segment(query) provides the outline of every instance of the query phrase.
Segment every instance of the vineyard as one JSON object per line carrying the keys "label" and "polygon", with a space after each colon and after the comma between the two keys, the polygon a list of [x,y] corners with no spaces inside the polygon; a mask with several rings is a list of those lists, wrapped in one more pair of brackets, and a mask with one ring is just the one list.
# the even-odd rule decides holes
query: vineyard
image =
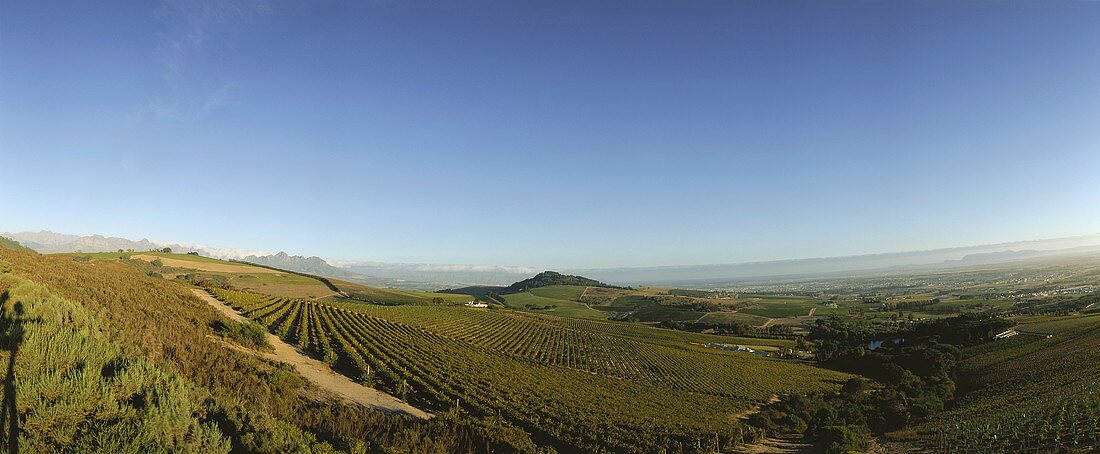
{"label": "vineyard", "polygon": [[509,311],[483,311],[441,306],[383,306],[348,304],[333,305],[215,288],[214,296],[365,385],[378,387],[435,412],[479,419],[489,424],[515,423],[540,443],[582,450],[650,451],[657,447],[690,452],[714,446],[716,437],[722,445],[734,445],[743,433],[732,416],[775,394],[836,387],[847,375],[802,365],[708,349],[692,343],[721,342],[719,337],[659,330],[635,325],[562,318]]}
{"label": "vineyard", "polygon": [[1049,452],[1055,447],[1070,449],[1100,446],[1100,384],[1095,380],[1100,374],[1100,317],[1078,317],[1024,328],[1054,334],[1048,338],[1032,335],[1021,335],[969,349],[959,373],[970,378],[960,384],[973,391],[963,398],[958,408],[936,418],[927,428],[937,450],[945,452]]}
{"label": "vineyard", "polygon": [[1091,381],[1079,386],[1066,389],[1060,392],[1041,396],[1003,409],[991,416],[977,418],[959,419],[936,428],[933,432],[933,444],[938,451],[956,453],[1014,453],[1031,452],[1036,453],[1051,452],[1054,447],[1069,448],[1080,450],[1100,446],[1100,384]]}

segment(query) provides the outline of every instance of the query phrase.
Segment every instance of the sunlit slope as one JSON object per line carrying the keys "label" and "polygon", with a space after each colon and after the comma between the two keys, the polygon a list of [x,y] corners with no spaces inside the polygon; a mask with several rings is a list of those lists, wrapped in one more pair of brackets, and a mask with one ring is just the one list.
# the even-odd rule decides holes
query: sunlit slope
{"label": "sunlit slope", "polygon": [[341,298],[346,296],[351,299],[380,304],[423,304],[441,300],[447,303],[463,303],[473,299],[464,295],[444,294],[411,290],[378,288],[352,282],[310,275],[242,262],[222,260],[190,254],[178,254],[159,252],[142,252],[138,253],[89,253],[67,254],[79,259],[96,260],[118,260],[136,267],[149,274],[213,286],[226,286],[270,295],[297,298]]}
{"label": "sunlit slope", "polygon": [[591,308],[578,300],[588,287],[575,285],[549,285],[501,295],[496,299],[511,308],[524,311],[551,314],[566,317],[600,320],[607,319],[609,314]]}
{"label": "sunlit slope", "polygon": [[82,260],[117,260],[137,268],[147,274],[175,280],[185,280],[191,282],[207,282],[211,285],[227,285],[237,288],[278,296],[316,298],[333,295],[337,293],[318,279],[287,271],[257,266],[245,263],[221,260],[189,254],[179,254],[159,252],[142,252],[138,253],[83,253],[63,254]]}
{"label": "sunlit slope", "polygon": [[493,311],[443,306],[387,306],[352,304],[333,305],[215,289],[217,295],[288,340],[330,361],[347,374],[442,413],[456,412],[484,421],[499,416],[518,425],[538,440],[574,450],[651,450],[655,447],[692,445],[719,437],[729,442],[739,433],[734,415],[778,393],[837,388],[847,375],[799,364],[706,348],[701,343],[729,341],[720,337],[663,330],[628,324],[590,321],[506,311]]}
{"label": "sunlit slope", "polygon": [[380,288],[338,279],[329,279],[337,288],[351,299],[378,304],[392,305],[411,304],[421,304],[439,302],[454,304],[472,301],[473,297],[466,295],[439,293],[405,289],[387,288]]}
{"label": "sunlit slope", "polygon": [[[56,296],[43,286],[5,272],[0,272],[0,335],[5,350],[0,354],[0,365],[6,372],[5,385],[0,391],[5,403],[4,415],[8,422],[0,426],[0,439],[10,447],[16,446],[26,452],[92,451],[111,452],[169,451],[230,452],[230,440],[221,433],[214,421],[199,419],[207,393],[176,373],[165,370],[110,341],[97,317],[79,304]],[[13,437],[19,438],[13,446],[7,442]],[[188,433],[188,437],[173,436]]]}
{"label": "sunlit slope", "polygon": [[[61,321],[75,331],[72,343],[61,328],[34,339],[24,337],[16,354],[15,380],[21,433],[47,429],[54,445],[33,444],[23,452],[88,452],[105,445],[105,452],[219,452],[202,446],[205,427],[215,426],[236,452],[361,452],[365,446],[385,452],[510,452],[533,447],[531,440],[518,431],[441,419],[417,422],[340,402],[308,382],[286,365],[267,361],[221,340],[217,327],[227,322],[209,304],[195,297],[188,284],[151,275],[113,255],[44,255],[0,247],[0,275],[33,282],[34,287],[85,309],[81,312],[60,306]],[[24,291],[15,292],[13,281],[5,280],[0,292],[8,290],[9,311],[0,327],[7,333],[33,333],[41,323],[53,323],[53,315],[33,308]],[[109,438],[75,446],[69,437],[83,430],[107,429],[116,423],[127,430],[102,434],[106,437],[120,437],[141,442],[133,449],[112,448]],[[42,419],[35,419],[32,393],[44,393],[51,404]],[[148,436],[128,429],[141,426],[144,409],[164,414],[147,416],[157,432]],[[161,435],[173,437],[177,445],[143,442]],[[166,375],[177,374],[194,385],[180,384]],[[97,419],[99,410],[109,410],[108,420]],[[97,338],[118,347],[99,347]],[[41,426],[22,426],[30,421],[43,421]],[[13,341],[4,344],[10,353]],[[97,427],[83,427],[84,421]],[[147,360],[153,368],[140,364]]]}

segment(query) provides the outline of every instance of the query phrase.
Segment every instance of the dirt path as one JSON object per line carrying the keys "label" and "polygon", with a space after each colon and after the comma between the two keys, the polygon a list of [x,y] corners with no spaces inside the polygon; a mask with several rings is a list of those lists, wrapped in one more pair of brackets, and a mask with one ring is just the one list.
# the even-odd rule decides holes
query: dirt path
{"label": "dirt path", "polygon": [[779,402],[780,399],[778,395],[772,395],[770,399],[767,402],[758,404],[751,408],[739,413],[733,415],[735,419],[742,420],[746,419],[752,415],[760,412],[763,406],[774,403]]}
{"label": "dirt path", "polygon": [[[431,415],[381,391],[363,386],[342,375],[335,373],[324,363],[309,357],[296,347],[288,344],[273,334],[267,333],[268,339],[274,348],[274,352],[255,352],[267,358],[290,364],[304,377],[320,387],[347,401],[365,406],[382,412],[400,414],[420,419],[429,419]],[[212,306],[225,316],[235,321],[249,320],[201,289],[192,289],[195,295]]]}
{"label": "dirt path", "polygon": [[786,454],[809,453],[817,453],[821,452],[820,447],[802,439],[799,435],[789,435],[772,438],[766,438],[755,444],[739,445],[731,452],[741,454]]}

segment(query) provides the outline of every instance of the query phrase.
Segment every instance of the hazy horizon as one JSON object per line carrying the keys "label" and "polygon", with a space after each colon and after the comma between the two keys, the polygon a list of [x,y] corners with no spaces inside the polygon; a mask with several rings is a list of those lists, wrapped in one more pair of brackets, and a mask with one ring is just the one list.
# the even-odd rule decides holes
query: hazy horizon
{"label": "hazy horizon", "polygon": [[[42,234],[57,238],[66,237],[88,238],[95,236],[111,239],[119,239],[135,243],[147,241],[158,247],[184,247],[187,251],[194,250],[215,258],[241,259],[251,256],[269,256],[279,254],[300,257],[319,257],[334,266],[349,269],[377,267],[381,269],[402,269],[426,273],[504,273],[510,275],[531,275],[544,270],[558,270],[568,272],[587,272],[591,273],[623,271],[627,273],[648,271],[655,274],[645,282],[659,281],[667,277],[671,281],[685,281],[695,279],[717,279],[716,272],[724,277],[735,278],[743,276],[725,275],[733,268],[757,270],[781,264],[881,257],[870,269],[882,269],[899,266],[924,265],[959,260],[972,254],[993,252],[1066,251],[1079,248],[1100,246],[1100,233],[1054,238],[1025,239],[999,243],[958,245],[941,248],[898,250],[820,257],[789,257],[755,261],[734,261],[714,263],[673,263],[651,266],[626,265],[589,268],[565,267],[537,263],[511,264],[494,263],[388,262],[362,258],[342,261],[302,251],[287,250],[269,251],[246,250],[224,245],[212,245],[186,241],[169,241],[144,238],[121,238],[114,235],[101,233],[83,235],[47,230],[13,232],[0,229],[0,234],[17,240],[29,238]],[[828,268],[805,272],[811,274],[866,270],[858,266],[854,268]],[[744,276],[767,276],[765,272],[753,271]],[[110,247],[102,250],[109,252],[116,248]],[[628,282],[630,278],[616,282]],[[923,258],[914,258],[926,253]],[[702,274],[702,278],[691,273]],[[792,272],[778,274],[798,274]]]}
{"label": "hazy horizon", "polygon": [[565,269],[734,263],[931,249],[1083,235],[1100,231],[1100,58],[1100,3],[882,2],[552,3],[423,4],[412,2],[165,2],[103,5],[4,2],[0,18],[0,151],[8,179],[4,229],[155,238],[260,251],[293,251],[339,261],[364,260],[394,263],[534,264]]}

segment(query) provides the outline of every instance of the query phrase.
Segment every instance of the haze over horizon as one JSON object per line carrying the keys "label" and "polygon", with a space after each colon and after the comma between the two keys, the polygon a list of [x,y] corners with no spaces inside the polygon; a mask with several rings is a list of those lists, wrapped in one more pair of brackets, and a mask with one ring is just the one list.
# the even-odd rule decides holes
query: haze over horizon
{"label": "haze over horizon", "polygon": [[[169,241],[144,238],[123,238],[99,233],[88,235],[75,235],[47,230],[12,232],[0,228],[0,235],[31,244],[43,236],[54,238],[49,244],[61,246],[58,251],[48,250],[44,252],[76,252],[62,243],[54,243],[67,237],[85,239],[98,237],[106,239],[122,240],[140,245],[148,242],[150,247],[183,247],[185,251],[199,251],[204,255],[216,258],[236,260],[279,255],[307,258],[320,258],[333,266],[351,268],[359,266],[410,267],[423,271],[478,272],[503,272],[511,274],[532,274],[545,270],[560,270],[568,272],[580,272],[645,270],[656,271],[676,269],[687,270],[714,267],[737,267],[752,269],[759,265],[770,265],[788,262],[813,261],[874,257],[887,258],[877,265],[882,268],[906,265],[917,265],[960,260],[975,253],[1006,252],[1045,252],[1054,251],[1069,252],[1087,247],[1089,251],[1100,247],[1100,233],[1056,238],[1031,239],[987,244],[957,245],[941,248],[918,250],[899,250],[821,257],[789,257],[757,261],[733,261],[714,263],[671,263],[653,266],[639,266],[635,265],[582,268],[561,267],[536,263],[514,264],[486,263],[398,262],[386,262],[362,258],[347,260],[320,257],[307,251],[262,251],[241,249],[230,246],[204,244],[186,241]],[[127,247],[112,246],[101,248],[104,253]],[[912,260],[924,253],[931,253],[917,260]],[[95,252],[83,248],[80,252]],[[822,272],[842,271],[837,269]],[[891,260],[888,256],[899,256]]]}
{"label": "haze over horizon", "polygon": [[5,2],[0,7],[0,151],[9,190],[0,231],[40,230],[174,241],[378,262],[536,265],[568,269],[730,263],[920,250],[1094,234],[1100,227],[1100,50],[1099,3],[674,3],[435,4],[409,3],[173,2],[106,5]]}

